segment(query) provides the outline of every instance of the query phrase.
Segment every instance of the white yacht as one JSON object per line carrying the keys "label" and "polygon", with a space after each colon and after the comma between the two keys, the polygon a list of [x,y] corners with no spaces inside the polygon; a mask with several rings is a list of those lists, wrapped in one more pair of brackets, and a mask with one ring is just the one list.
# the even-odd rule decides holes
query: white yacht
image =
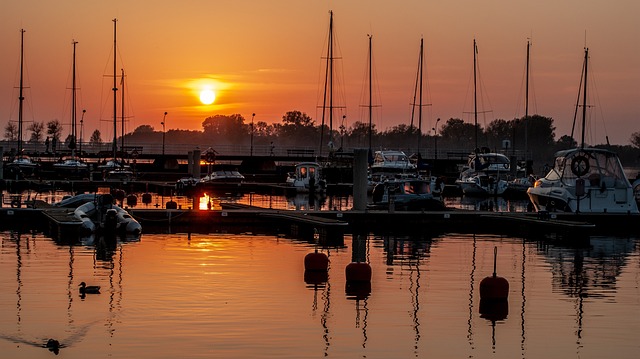
{"label": "white yacht", "polygon": [[295,172],[289,173],[286,180],[286,184],[295,188],[297,193],[304,193],[313,191],[318,192],[324,192],[326,189],[326,184],[321,175],[321,165],[316,162],[301,162],[295,166]]}
{"label": "white yacht", "polygon": [[510,161],[508,157],[499,153],[477,151],[469,155],[468,164],[464,166],[459,177],[456,181],[465,195],[476,196],[485,196],[489,195],[500,196],[505,192],[508,186],[508,182],[504,179],[510,171]]}
{"label": "white yacht", "polygon": [[537,211],[588,212],[629,213],[638,213],[638,209],[634,194],[633,189],[625,174],[622,166],[616,153],[603,149],[585,147],[560,151],[555,154],[555,165],[545,177],[537,180],[533,187],[529,188],[527,192],[530,199]]}

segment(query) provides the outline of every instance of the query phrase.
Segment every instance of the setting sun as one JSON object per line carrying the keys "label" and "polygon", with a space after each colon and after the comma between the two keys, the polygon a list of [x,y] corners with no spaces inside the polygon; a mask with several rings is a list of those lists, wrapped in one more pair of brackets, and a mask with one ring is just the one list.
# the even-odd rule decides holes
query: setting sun
{"label": "setting sun", "polygon": [[208,105],[212,104],[215,100],[216,96],[213,90],[209,88],[204,88],[200,93],[200,100],[203,104]]}

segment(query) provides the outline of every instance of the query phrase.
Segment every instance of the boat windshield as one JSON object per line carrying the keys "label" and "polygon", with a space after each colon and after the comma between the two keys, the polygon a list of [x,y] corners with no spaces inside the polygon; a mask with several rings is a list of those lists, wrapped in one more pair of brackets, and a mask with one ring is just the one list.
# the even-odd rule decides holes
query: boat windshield
{"label": "boat windshield", "polygon": [[629,182],[624,173],[623,168],[616,154],[608,151],[591,151],[584,150],[567,153],[565,156],[557,156],[554,169],[544,178],[552,180],[561,178],[566,183],[575,183],[576,178],[582,178],[586,180],[587,185],[608,187],[623,188],[630,186]]}

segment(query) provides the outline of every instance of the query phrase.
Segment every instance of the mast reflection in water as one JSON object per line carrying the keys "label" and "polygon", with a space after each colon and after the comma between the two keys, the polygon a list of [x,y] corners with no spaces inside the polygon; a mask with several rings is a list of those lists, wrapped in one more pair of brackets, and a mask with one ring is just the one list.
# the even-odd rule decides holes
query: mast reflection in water
{"label": "mast reflection in water", "polygon": [[[638,239],[598,237],[571,246],[559,241],[549,242],[483,235],[447,235],[425,238],[359,234],[356,242],[348,236],[343,247],[320,248],[331,261],[327,272],[321,276],[305,277],[303,259],[315,246],[301,240],[264,235],[200,234],[143,235],[140,241],[101,247],[99,239],[88,242],[69,240],[57,243],[42,235],[0,233],[0,287],[0,316],[8,320],[0,321],[0,350],[5,358],[44,356],[48,339],[60,341],[56,350],[67,357],[117,358],[185,358],[198,356],[228,358],[353,358],[462,357],[488,358],[600,358],[613,355],[617,358],[635,358],[640,349],[637,334],[640,327],[640,248]],[[508,311],[486,316],[480,313],[479,280],[493,272],[494,247],[498,248],[497,264],[501,276],[509,281]],[[345,268],[356,259],[368,263],[371,268],[370,290],[365,294],[347,294]],[[76,288],[81,281],[102,286],[102,293],[81,298]]]}

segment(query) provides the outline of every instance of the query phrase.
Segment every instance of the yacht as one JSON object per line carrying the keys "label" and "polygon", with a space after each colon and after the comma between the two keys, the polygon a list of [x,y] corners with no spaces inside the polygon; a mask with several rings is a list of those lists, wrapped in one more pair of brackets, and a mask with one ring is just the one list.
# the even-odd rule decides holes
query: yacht
{"label": "yacht", "polygon": [[628,213],[638,213],[638,208],[632,187],[624,172],[623,168],[616,153],[605,149],[585,147],[560,151],[555,154],[555,165],[545,177],[539,179],[527,191],[529,198],[537,211],[586,212]]}
{"label": "yacht", "polygon": [[484,151],[477,151],[469,155],[467,166],[463,167],[459,177],[456,181],[465,195],[476,196],[485,196],[489,195],[500,196],[507,190],[508,183],[504,178],[510,171],[510,161],[508,157],[502,154]]}
{"label": "yacht", "polygon": [[302,162],[297,164],[294,172],[289,173],[286,180],[286,185],[293,187],[298,193],[317,192],[324,192],[326,189],[326,184],[321,174],[321,165],[317,162]]}
{"label": "yacht", "polygon": [[446,208],[443,202],[431,193],[431,181],[417,178],[411,179],[398,179],[388,180],[377,184],[373,190],[372,197],[372,202],[367,205],[368,209],[377,209],[388,210],[395,209],[399,210],[418,211],[426,210],[431,211],[445,210]]}

